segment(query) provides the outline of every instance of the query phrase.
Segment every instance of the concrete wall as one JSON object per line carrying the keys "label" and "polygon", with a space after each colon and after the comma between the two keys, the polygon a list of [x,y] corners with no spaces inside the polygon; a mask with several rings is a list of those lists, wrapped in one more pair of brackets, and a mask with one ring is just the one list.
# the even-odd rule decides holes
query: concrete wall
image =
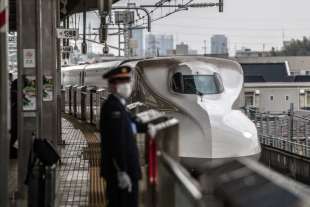
{"label": "concrete wall", "polygon": [[[299,88],[260,88],[259,102],[259,106],[262,112],[263,111],[287,111],[290,107],[290,103],[294,103],[295,109],[298,110],[299,108]],[[273,100],[271,100],[271,96],[273,96]],[[288,100],[286,100],[286,96],[288,96]]]}
{"label": "concrete wall", "polygon": [[310,159],[305,158],[286,152],[263,145],[262,146],[262,154],[260,160],[262,163],[271,168],[285,175],[287,175],[295,179],[307,184],[310,184]]}

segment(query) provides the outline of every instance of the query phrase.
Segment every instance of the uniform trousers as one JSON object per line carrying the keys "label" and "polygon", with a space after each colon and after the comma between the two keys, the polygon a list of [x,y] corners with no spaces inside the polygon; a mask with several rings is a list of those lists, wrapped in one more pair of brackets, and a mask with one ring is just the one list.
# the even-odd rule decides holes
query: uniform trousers
{"label": "uniform trousers", "polygon": [[138,181],[136,181],[132,180],[132,192],[128,192],[128,189],[122,190],[118,187],[118,184],[117,179],[110,179],[108,180],[107,181],[107,199],[108,203],[107,207],[138,207],[138,198],[139,192]]}

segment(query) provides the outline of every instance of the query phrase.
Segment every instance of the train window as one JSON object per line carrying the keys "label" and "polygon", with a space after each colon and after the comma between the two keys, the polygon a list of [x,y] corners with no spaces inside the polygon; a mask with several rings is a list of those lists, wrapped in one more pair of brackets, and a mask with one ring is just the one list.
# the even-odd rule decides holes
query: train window
{"label": "train window", "polygon": [[245,92],[245,105],[248,106],[254,106],[255,104],[255,92]]}
{"label": "train window", "polygon": [[172,81],[172,87],[175,92],[177,92],[181,93],[182,91],[182,74],[178,72],[179,73],[174,74]]}
{"label": "train window", "polygon": [[217,74],[211,75],[183,75],[180,73],[176,73],[173,77],[173,82],[172,86],[174,91],[179,93],[190,94],[197,94],[201,95],[212,94],[217,94],[223,92],[223,88],[222,83]]}

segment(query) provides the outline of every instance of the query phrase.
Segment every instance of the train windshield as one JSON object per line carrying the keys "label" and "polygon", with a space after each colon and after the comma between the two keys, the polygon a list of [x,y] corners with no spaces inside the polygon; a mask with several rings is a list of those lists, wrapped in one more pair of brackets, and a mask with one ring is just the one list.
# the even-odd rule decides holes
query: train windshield
{"label": "train windshield", "polygon": [[217,74],[213,75],[181,75],[180,73],[176,73],[173,78],[173,90],[176,92],[186,94],[196,94],[201,95],[214,94],[218,94],[222,92],[223,90],[222,84],[218,75]]}

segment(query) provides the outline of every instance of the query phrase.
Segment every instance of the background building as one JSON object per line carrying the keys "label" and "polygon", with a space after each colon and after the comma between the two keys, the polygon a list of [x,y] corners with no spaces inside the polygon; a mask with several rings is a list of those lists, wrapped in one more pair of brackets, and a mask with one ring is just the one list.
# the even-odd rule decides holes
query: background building
{"label": "background building", "polygon": [[182,41],[181,43],[176,45],[176,55],[188,55],[189,53],[189,47],[188,45],[183,43]]}
{"label": "background building", "polygon": [[145,52],[146,56],[167,56],[169,51],[173,50],[174,43],[173,36],[171,35],[158,35],[150,34],[146,36],[145,47]]}
{"label": "background building", "polygon": [[259,111],[264,112],[279,112],[288,111],[292,102],[295,110],[310,109],[310,57],[288,57],[282,56],[284,57],[257,57],[253,58],[251,57],[243,58],[245,57],[235,59],[242,65],[244,76],[244,85],[243,92],[240,97],[240,106],[250,106],[258,108]]}
{"label": "background building", "polygon": [[189,55],[198,55],[198,51],[197,50],[189,49]]}
{"label": "background building", "polygon": [[144,43],[143,39],[144,41],[143,30],[141,29],[137,29],[139,30],[133,30],[132,33],[132,38],[136,43],[136,48],[133,48],[133,56],[137,56],[142,57],[144,56]]}
{"label": "background building", "polygon": [[310,75],[310,56],[272,56],[268,57],[241,57],[231,58],[242,64],[249,63],[256,63],[260,64],[267,63],[281,63],[286,62],[290,73],[289,74],[290,76],[303,75]]}
{"label": "background building", "polygon": [[227,37],[224,35],[213,35],[211,38],[211,54],[228,54]]}
{"label": "background building", "polygon": [[266,57],[271,56],[271,53],[270,52],[254,51],[253,52],[250,48],[246,48],[244,46],[241,50],[237,50],[235,55],[237,58],[246,57],[254,57],[252,58],[259,57]]}

